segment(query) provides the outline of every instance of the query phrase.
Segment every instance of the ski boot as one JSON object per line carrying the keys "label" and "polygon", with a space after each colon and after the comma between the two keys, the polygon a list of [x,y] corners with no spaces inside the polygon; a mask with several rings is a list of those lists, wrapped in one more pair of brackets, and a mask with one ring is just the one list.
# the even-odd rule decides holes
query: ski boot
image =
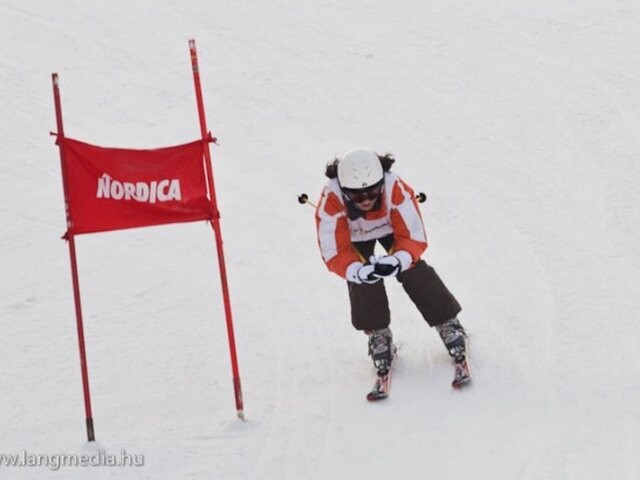
{"label": "ski boot", "polygon": [[472,379],[471,373],[467,359],[467,335],[464,329],[460,324],[457,318],[454,318],[436,327],[437,330],[451,357],[453,358],[455,367],[455,376],[452,384],[452,388],[459,389],[470,383]]}
{"label": "ski boot", "polygon": [[448,352],[453,359],[455,363],[460,363],[465,361],[466,357],[466,342],[467,334],[457,318],[453,318],[440,325],[436,326],[436,328]]}
{"label": "ski boot", "polygon": [[368,353],[372,358],[374,366],[377,370],[379,375],[384,375],[389,371],[393,357],[393,348],[392,333],[389,328],[388,328],[367,332],[369,336],[368,347]]}

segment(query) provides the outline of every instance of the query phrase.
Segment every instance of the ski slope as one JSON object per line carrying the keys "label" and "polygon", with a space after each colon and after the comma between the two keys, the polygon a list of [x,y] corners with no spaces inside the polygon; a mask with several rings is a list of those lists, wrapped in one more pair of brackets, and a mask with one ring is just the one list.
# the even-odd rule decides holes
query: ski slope
{"label": "ski slope", "polygon": [[[0,454],[80,454],[98,450],[145,455],[144,467],[26,468],[0,466],[0,479],[356,479],[360,478],[439,479],[640,479],[640,359],[637,353],[640,269],[640,6],[632,0],[444,2],[322,1],[91,1],[0,0],[0,198],[0,313]],[[346,284],[325,269],[318,252],[312,208],[297,204],[296,195],[304,191],[316,199],[324,184],[324,163],[349,148],[363,145],[396,155],[395,171],[429,199],[422,209],[431,246],[425,255],[464,306],[460,318],[470,334],[474,386],[460,393],[449,388],[453,370],[435,332],[428,328],[397,283],[388,282],[395,339],[402,344],[389,400],[371,405],[364,398],[374,379],[364,336],[350,327]],[[149,228],[77,237],[77,244],[97,445],[86,443],[68,251],[60,237],[65,228],[59,158],[50,131],[55,129],[50,73],[59,72],[66,135],[99,145],[139,148],[173,145],[200,137],[187,44],[196,38],[209,126],[220,143],[213,152],[247,421],[237,421],[212,230],[204,223]]]}

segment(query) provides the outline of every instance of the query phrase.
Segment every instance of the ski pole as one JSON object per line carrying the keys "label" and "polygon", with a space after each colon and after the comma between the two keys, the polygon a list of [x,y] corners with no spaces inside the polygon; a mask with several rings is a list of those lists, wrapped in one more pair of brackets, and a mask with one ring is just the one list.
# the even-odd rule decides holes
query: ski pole
{"label": "ski pole", "polygon": [[[317,205],[310,201],[308,195],[305,193],[301,193],[298,197],[298,202],[301,204],[308,204],[314,208],[317,208]],[[418,202],[422,203],[426,202],[427,198],[426,194],[422,192],[419,192],[415,197]]]}
{"label": "ski pole", "polygon": [[301,204],[308,204],[314,208],[317,208],[317,205],[310,201],[308,195],[305,193],[300,193],[302,194],[298,195],[298,202]]}
{"label": "ski pole", "polygon": [[418,202],[421,203],[425,203],[427,199],[427,195],[425,193],[421,192],[419,192],[415,197]]}

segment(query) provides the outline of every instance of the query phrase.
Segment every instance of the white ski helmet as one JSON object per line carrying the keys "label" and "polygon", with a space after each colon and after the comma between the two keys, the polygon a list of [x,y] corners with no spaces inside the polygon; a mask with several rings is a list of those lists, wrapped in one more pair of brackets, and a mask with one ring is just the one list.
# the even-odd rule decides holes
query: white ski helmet
{"label": "white ski helmet", "polygon": [[347,152],[338,163],[337,170],[338,182],[342,188],[356,190],[370,187],[380,182],[383,178],[383,168],[377,155],[371,150],[364,148],[358,148]]}

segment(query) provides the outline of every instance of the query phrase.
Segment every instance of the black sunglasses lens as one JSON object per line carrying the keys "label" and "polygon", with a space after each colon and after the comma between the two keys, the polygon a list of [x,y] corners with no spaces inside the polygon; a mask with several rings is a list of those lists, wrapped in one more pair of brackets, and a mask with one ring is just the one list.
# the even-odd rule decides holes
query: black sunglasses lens
{"label": "black sunglasses lens", "polygon": [[360,191],[349,191],[345,192],[348,198],[352,201],[356,203],[360,203],[366,200],[372,200],[376,199],[380,195],[381,189],[380,185],[368,189]]}

